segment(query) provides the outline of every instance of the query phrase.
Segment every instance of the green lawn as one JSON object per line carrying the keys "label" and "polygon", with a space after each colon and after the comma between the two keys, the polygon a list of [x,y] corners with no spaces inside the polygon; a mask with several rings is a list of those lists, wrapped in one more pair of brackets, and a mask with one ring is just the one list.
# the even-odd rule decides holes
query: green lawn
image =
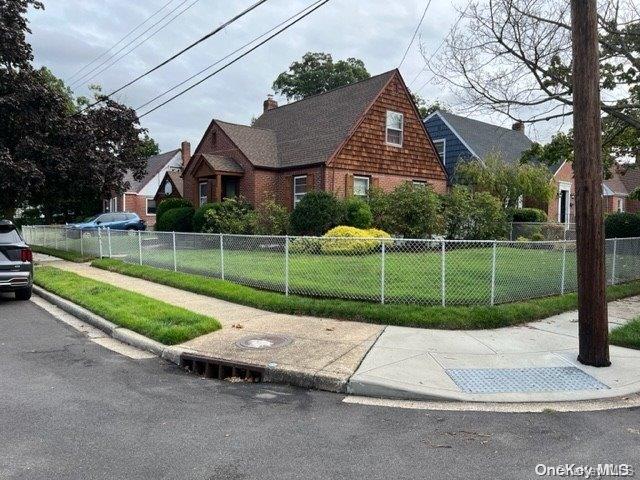
{"label": "green lawn", "polygon": [[88,255],[82,255],[79,253],[72,251],[66,251],[47,247],[39,246],[31,246],[32,250],[35,252],[57,257],[73,262],[82,263],[90,261],[97,257]]}
{"label": "green lawn", "polygon": [[49,291],[85,308],[110,321],[167,345],[173,345],[222,328],[217,320],[135,293],[49,266],[38,266],[35,271],[34,280],[36,284]]}
{"label": "green lawn", "polygon": [[[421,305],[379,304],[368,302],[305,297],[261,290],[221,280],[146,266],[141,266],[111,259],[93,261],[93,266],[208,296],[279,313],[310,315],[368,322],[373,323],[428,328],[451,329],[480,329],[495,328],[523,323],[543,318],[577,308],[577,294],[570,294],[494,306],[450,307],[430,307]],[[640,281],[608,287],[607,298],[611,300],[640,294]]]}
{"label": "green lawn", "polygon": [[640,316],[625,325],[617,327],[610,333],[610,340],[611,344],[634,349],[640,349]]}

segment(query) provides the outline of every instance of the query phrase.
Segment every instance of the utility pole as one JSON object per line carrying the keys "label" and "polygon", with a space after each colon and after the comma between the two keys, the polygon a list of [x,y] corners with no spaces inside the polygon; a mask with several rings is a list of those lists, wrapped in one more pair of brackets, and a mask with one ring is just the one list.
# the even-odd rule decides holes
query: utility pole
{"label": "utility pole", "polygon": [[579,351],[578,360],[583,364],[600,367],[609,366],[608,323],[606,296],[605,246],[604,241],[602,201],[601,116],[600,106],[597,0],[571,0],[572,47],[573,59],[573,93],[574,171],[576,186],[576,230],[579,318]]}

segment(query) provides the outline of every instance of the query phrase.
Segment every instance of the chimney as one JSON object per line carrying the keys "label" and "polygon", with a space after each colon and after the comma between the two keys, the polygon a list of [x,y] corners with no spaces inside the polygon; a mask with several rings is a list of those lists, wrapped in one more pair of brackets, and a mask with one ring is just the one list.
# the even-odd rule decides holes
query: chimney
{"label": "chimney", "polygon": [[182,168],[185,168],[191,157],[190,144],[188,141],[183,141],[181,144],[181,152],[182,164]]}
{"label": "chimney", "polygon": [[520,132],[524,134],[524,123],[520,121],[516,121],[512,126],[512,130]]}
{"label": "chimney", "polygon": [[273,99],[273,95],[269,94],[266,100],[264,101],[263,106],[263,112],[274,109],[278,107],[278,102]]}

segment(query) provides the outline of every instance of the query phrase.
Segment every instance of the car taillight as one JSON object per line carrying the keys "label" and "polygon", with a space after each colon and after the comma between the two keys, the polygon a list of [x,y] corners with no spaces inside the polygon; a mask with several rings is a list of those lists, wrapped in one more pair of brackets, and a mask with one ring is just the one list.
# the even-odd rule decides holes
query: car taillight
{"label": "car taillight", "polygon": [[31,262],[33,261],[33,257],[32,250],[28,248],[23,248],[25,249],[21,249],[21,261],[24,262]]}

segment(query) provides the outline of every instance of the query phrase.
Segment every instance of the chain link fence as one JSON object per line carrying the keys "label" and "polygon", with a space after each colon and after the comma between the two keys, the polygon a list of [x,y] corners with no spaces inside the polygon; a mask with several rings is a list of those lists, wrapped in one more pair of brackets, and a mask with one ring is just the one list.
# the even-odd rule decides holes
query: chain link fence
{"label": "chain link fence", "polygon": [[[129,263],[222,279],[257,288],[307,296],[370,301],[384,303],[452,306],[475,305],[493,305],[572,292],[577,289],[576,248],[574,240],[539,241],[487,241],[304,237],[125,231],[102,229],[81,230],[50,226],[25,226],[22,231],[28,243],[90,256],[117,259]],[[608,284],[614,284],[640,279],[640,237],[606,240],[606,263]]]}
{"label": "chain link fence", "polygon": [[510,222],[509,239],[512,241],[524,241],[528,240],[537,241],[545,240],[549,241],[566,240],[575,240],[575,223],[534,222]]}

